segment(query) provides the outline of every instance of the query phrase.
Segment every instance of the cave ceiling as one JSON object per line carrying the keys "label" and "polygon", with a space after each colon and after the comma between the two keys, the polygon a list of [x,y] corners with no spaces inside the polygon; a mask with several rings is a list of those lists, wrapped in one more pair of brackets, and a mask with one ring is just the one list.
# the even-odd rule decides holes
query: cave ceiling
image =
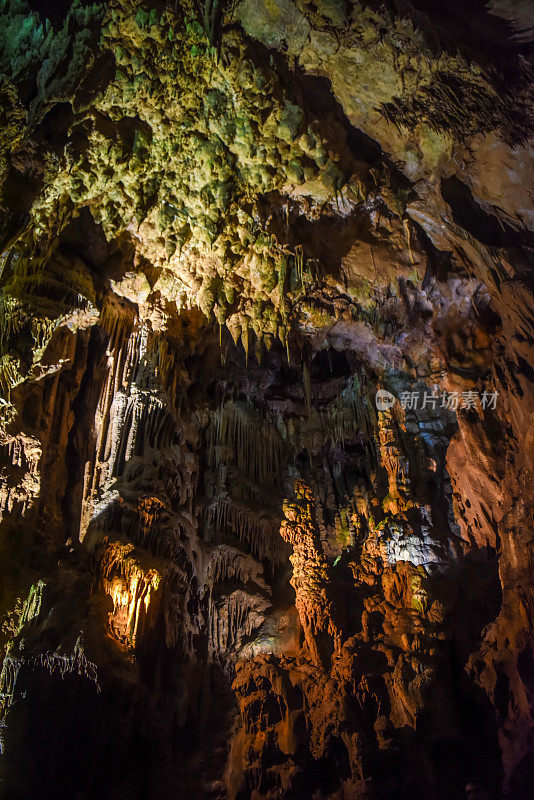
{"label": "cave ceiling", "polygon": [[6,800],[391,800],[530,800],[534,795],[533,299],[534,191],[532,98],[534,7],[531,1],[331,0],[113,0],[107,3],[1,0],[0,13],[0,796]]}

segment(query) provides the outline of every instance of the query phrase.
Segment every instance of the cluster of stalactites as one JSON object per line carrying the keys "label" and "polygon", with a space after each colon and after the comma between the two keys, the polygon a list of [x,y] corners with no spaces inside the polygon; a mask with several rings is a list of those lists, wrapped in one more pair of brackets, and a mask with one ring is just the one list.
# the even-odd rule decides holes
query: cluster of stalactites
{"label": "cluster of stalactites", "polygon": [[12,515],[18,512],[22,515],[29,509],[38,495],[40,486],[40,478],[39,469],[42,452],[41,443],[35,438],[22,434],[16,437],[3,435],[3,439],[0,443],[0,520],[2,520],[5,514]]}
{"label": "cluster of stalactites", "polygon": [[116,545],[106,548],[100,562],[100,573],[103,590],[111,597],[113,608],[109,615],[110,630],[117,639],[127,645],[135,646],[139,632],[141,631],[146,620],[151,601],[160,584],[161,576],[156,568],[144,568],[138,560],[132,557],[133,545]]}
{"label": "cluster of stalactites", "polygon": [[284,553],[278,543],[272,518],[263,516],[247,507],[239,504],[227,495],[219,496],[215,501],[206,507],[204,512],[206,536],[206,542],[215,541],[222,535],[226,534],[238,540],[241,545],[259,559],[268,559],[272,564],[277,565],[284,562]]}
{"label": "cluster of stalactites", "polygon": [[145,325],[137,324],[132,316],[111,303],[106,305],[101,316],[101,324],[109,333],[107,353],[106,376],[102,386],[95,417],[95,437],[94,458],[86,463],[81,524],[81,539],[93,515],[99,496],[105,494],[116,478],[121,475],[129,461],[136,456],[143,457],[149,450],[153,452],[169,444],[174,431],[174,425],[163,395],[159,389],[156,372],[157,352],[153,336]]}
{"label": "cluster of stalactites", "polygon": [[284,480],[285,452],[284,440],[270,418],[263,418],[248,402],[228,401],[213,412],[205,435],[207,472],[205,478],[209,499],[204,508],[205,539],[209,542],[217,542],[226,537],[237,541],[246,550],[261,559],[267,559],[272,565],[279,565],[284,561],[286,554],[277,532],[276,507],[273,497],[279,492]]}
{"label": "cluster of stalactites", "polygon": [[248,592],[242,589],[237,589],[217,599],[210,598],[210,603],[208,611],[208,628],[210,644],[214,652],[220,654],[226,654],[233,649],[237,650],[258,631],[265,619],[266,612],[270,605],[269,599]]}
{"label": "cluster of stalactites", "polygon": [[283,475],[284,455],[284,442],[274,425],[267,420],[262,420],[253,408],[244,403],[229,401],[212,413],[211,422],[207,435],[207,462],[210,468],[215,470],[223,464],[233,461],[239,472],[260,486],[279,486]]}

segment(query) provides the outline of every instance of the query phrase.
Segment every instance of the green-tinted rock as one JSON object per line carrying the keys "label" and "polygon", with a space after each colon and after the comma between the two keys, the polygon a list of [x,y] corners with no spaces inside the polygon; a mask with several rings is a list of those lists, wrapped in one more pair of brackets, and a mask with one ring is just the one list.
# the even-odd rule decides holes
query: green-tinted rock
{"label": "green-tinted rock", "polygon": [[236,15],[246,32],[269,47],[287,51],[296,55],[303,47],[310,33],[310,25],[306,19],[291,0],[245,0],[237,8]]}

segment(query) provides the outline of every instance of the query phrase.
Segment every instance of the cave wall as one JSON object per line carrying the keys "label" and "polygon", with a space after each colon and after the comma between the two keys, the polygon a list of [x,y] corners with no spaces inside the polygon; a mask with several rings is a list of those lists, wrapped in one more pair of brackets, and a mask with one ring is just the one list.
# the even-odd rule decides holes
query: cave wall
{"label": "cave wall", "polygon": [[529,3],[462,3],[251,0],[231,4],[179,2],[46,3],[11,0],[0,7],[0,210],[0,555],[1,668],[0,681],[0,791],[2,798],[304,800],[492,798],[526,800],[534,795],[532,256],[532,11]]}

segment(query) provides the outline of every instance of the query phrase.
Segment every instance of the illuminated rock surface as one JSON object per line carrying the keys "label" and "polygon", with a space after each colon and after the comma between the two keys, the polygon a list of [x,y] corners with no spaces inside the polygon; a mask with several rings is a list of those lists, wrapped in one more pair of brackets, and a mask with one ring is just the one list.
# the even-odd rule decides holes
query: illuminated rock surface
{"label": "illuminated rock surface", "polygon": [[[532,11],[530,2],[373,2],[278,0],[74,3],[10,0],[0,3],[0,596],[2,663],[0,682],[1,800],[402,800],[457,800],[470,784],[493,800],[530,800],[534,795],[534,463],[533,324]],[[395,397],[393,405],[376,406],[378,389]]]}

